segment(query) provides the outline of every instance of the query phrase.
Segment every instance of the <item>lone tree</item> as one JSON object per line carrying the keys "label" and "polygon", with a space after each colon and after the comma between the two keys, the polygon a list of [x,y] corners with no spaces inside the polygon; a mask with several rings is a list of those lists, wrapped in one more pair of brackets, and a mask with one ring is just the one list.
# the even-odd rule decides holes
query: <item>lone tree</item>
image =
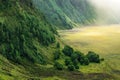
{"label": "lone tree", "polygon": [[100,60],[99,55],[94,52],[91,51],[90,50],[86,56],[89,60],[91,62],[100,63]]}
{"label": "lone tree", "polygon": [[62,51],[66,56],[71,56],[72,55],[74,51],[73,48],[67,45],[66,45]]}

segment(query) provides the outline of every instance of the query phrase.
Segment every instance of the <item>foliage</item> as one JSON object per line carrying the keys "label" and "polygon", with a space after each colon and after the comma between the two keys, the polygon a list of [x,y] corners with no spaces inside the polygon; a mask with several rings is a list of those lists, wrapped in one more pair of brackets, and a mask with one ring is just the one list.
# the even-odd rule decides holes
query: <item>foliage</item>
{"label": "foliage", "polygon": [[73,48],[67,45],[63,47],[65,48],[61,51],[67,56],[71,56],[74,51]]}
{"label": "foliage", "polygon": [[55,42],[55,37],[56,31],[52,26],[51,24],[47,22],[44,15],[40,12],[39,12],[32,6],[31,1],[32,0],[24,0],[26,1],[18,0],[17,2],[14,0],[13,1],[7,0],[3,0],[1,1],[0,2],[0,6],[2,6],[0,9],[2,12],[0,16],[0,18],[3,17],[3,19],[4,20],[0,21],[0,54],[4,55],[7,59],[11,60],[17,63],[24,63],[25,61],[29,61],[33,63],[38,63],[45,64],[46,60],[43,58],[45,58],[44,54],[40,52],[36,46],[34,45],[33,41],[35,41],[39,43],[39,45],[42,45],[43,47],[48,46],[53,43]]}
{"label": "foliage", "polygon": [[90,51],[89,51],[87,55],[86,55],[90,62],[100,63],[100,60],[99,55],[94,52]]}
{"label": "foliage", "polygon": [[54,53],[54,60],[56,60],[60,58],[60,54],[61,54],[60,50],[56,50]]}
{"label": "foliage", "polygon": [[48,22],[52,23],[52,25],[56,26],[61,28],[70,29],[73,27],[74,23],[81,24],[89,24],[93,23],[96,16],[96,14],[93,7],[87,2],[89,1],[83,0],[52,0],[54,1],[46,0],[33,0],[33,2],[37,9],[38,9],[44,13],[45,15],[46,13],[46,17],[48,21]]}
{"label": "foliage", "polygon": [[75,67],[74,69],[74,65],[68,65],[68,70],[70,71],[74,71]]}
{"label": "foliage", "polygon": [[69,64],[73,64],[72,63],[71,59],[67,58],[66,60],[65,58],[65,65],[68,66]]}
{"label": "foliage", "polygon": [[86,57],[84,57],[84,65],[89,65],[89,59]]}
{"label": "foliage", "polygon": [[75,69],[79,69],[79,65],[75,65]]}
{"label": "foliage", "polygon": [[78,51],[76,51],[75,54],[77,54],[77,58],[76,58],[80,63],[80,64],[84,65],[86,62],[85,55],[82,53]]}
{"label": "foliage", "polygon": [[57,70],[63,70],[63,65],[58,62],[56,62],[55,61],[54,66]]}
{"label": "foliage", "polygon": [[74,66],[78,65],[79,63],[77,59],[76,59],[72,61]]}
{"label": "foliage", "polygon": [[71,58],[72,61],[79,58],[79,52],[76,51],[72,53]]}

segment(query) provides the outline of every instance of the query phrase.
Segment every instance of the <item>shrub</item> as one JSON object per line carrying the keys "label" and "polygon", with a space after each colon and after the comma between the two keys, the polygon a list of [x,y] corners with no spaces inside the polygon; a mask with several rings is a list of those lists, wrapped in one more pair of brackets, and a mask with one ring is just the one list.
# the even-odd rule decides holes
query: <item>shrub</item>
{"label": "shrub", "polygon": [[74,61],[76,59],[78,59],[79,55],[79,53],[78,52],[74,52],[71,56],[71,60]]}
{"label": "shrub", "polygon": [[60,54],[61,54],[60,50],[58,50],[54,52],[54,60],[56,60],[60,58]]}
{"label": "shrub", "polygon": [[54,65],[55,69],[59,70],[63,70],[63,65],[58,62],[54,62],[56,63]]}
{"label": "shrub", "polygon": [[91,51],[90,50],[86,56],[89,60],[91,62],[100,63],[99,55]]}
{"label": "shrub", "polygon": [[68,70],[70,71],[74,71],[75,67],[74,69],[74,65],[68,65]]}
{"label": "shrub", "polygon": [[89,65],[89,59],[86,57],[84,57],[84,65]]}
{"label": "shrub", "polygon": [[72,62],[68,57],[66,60],[65,58],[65,65],[67,66],[73,63]]}
{"label": "shrub", "polygon": [[62,51],[66,56],[71,56],[72,55],[74,51],[73,48],[67,45],[66,45]]}
{"label": "shrub", "polygon": [[78,61],[81,63],[79,64],[84,64],[84,60],[85,56],[84,54],[78,51],[76,52],[78,55]]}
{"label": "shrub", "polygon": [[79,66],[77,65],[76,64],[75,69],[79,69]]}
{"label": "shrub", "polygon": [[77,59],[76,59],[72,61],[74,66],[75,66],[79,63]]}

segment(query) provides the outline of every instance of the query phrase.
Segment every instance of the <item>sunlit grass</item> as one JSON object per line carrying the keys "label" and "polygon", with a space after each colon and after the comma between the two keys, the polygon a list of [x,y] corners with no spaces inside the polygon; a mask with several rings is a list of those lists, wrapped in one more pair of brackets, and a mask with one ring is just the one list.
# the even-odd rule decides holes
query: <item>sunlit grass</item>
{"label": "sunlit grass", "polygon": [[70,45],[75,47],[75,48],[80,50],[86,53],[87,51],[92,50],[93,50],[99,53],[104,53],[108,54],[111,53],[115,53],[115,54],[120,52],[120,48],[119,50],[120,44],[120,26],[116,26],[112,27],[114,26],[106,27],[108,26],[102,27],[104,26],[100,26],[98,27],[87,27],[78,29],[74,29],[66,32],[62,31],[60,31],[61,37],[63,40],[69,44],[72,44]]}
{"label": "sunlit grass", "polygon": [[55,76],[54,77],[50,77],[41,79],[42,80],[66,80]]}

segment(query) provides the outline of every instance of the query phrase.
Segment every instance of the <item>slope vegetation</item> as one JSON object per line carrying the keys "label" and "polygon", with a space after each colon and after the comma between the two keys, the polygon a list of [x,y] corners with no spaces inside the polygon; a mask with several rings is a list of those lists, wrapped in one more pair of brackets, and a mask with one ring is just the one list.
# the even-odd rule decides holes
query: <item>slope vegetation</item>
{"label": "slope vegetation", "polygon": [[8,0],[1,0],[0,3],[0,39],[0,53],[8,59],[13,61],[17,63],[22,63],[26,61],[41,63],[45,63],[44,58],[44,56],[35,44],[36,43],[41,46],[46,47],[55,42],[55,36],[56,30],[53,29],[51,25],[47,22],[44,15],[40,13],[36,12],[38,11],[34,9],[34,6],[32,6],[32,2],[29,0],[16,0],[18,1],[12,0],[14,1]]}
{"label": "slope vegetation", "polygon": [[82,24],[87,25],[93,23],[96,15],[94,9],[87,1],[88,0],[51,0],[53,1],[49,0],[33,0],[35,6],[44,13],[48,21],[49,22],[53,24],[55,26],[59,26],[61,28],[69,28],[67,29],[71,28],[77,24],[81,24],[82,26]]}

